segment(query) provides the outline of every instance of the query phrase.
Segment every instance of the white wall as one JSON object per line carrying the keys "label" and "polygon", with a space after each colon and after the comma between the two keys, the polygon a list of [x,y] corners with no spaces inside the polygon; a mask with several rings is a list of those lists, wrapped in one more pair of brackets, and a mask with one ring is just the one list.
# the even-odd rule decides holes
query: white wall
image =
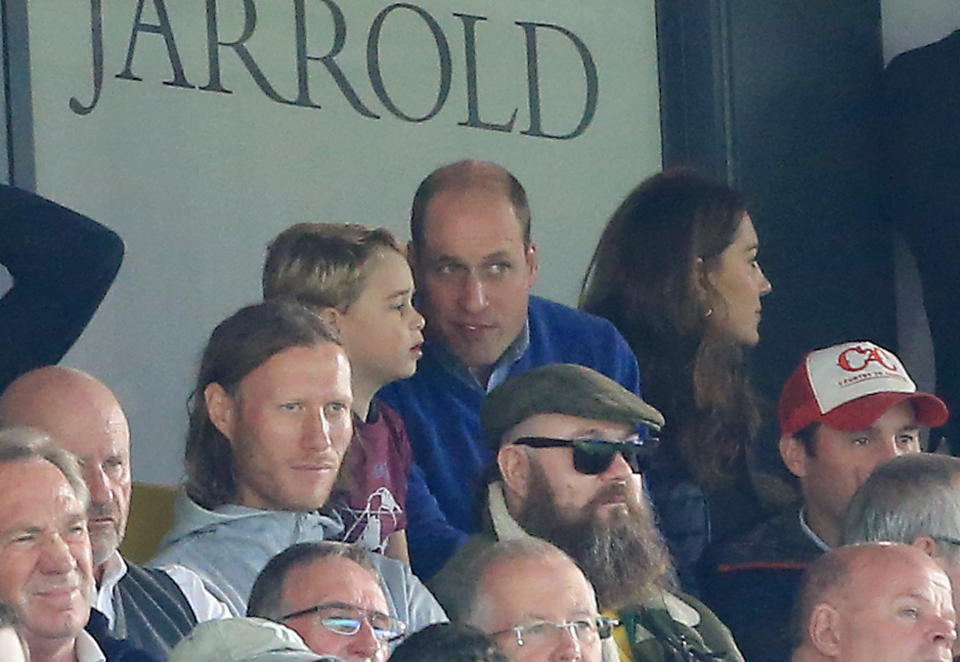
{"label": "white wall", "polygon": [[960,0],[881,0],[884,59],[887,62],[899,53],[939,40],[960,27]]}
{"label": "white wall", "polygon": [[[539,293],[571,304],[604,221],[632,185],[660,168],[660,136],[653,0],[605,0],[601,7],[578,0],[418,0],[415,4],[432,17],[450,47],[451,85],[447,102],[433,119],[415,124],[394,117],[376,95],[367,68],[367,38],[376,15],[391,4],[386,0],[337,0],[346,25],[346,45],[336,59],[359,97],[380,119],[364,118],[351,106],[321,62],[307,63],[310,98],[322,108],[309,108],[270,100],[230,48],[217,48],[223,84],[232,94],[200,90],[210,82],[205,3],[194,0],[138,3],[110,0],[103,2],[104,75],[98,104],[86,115],[69,107],[92,104],[90,3],[34,2],[29,5],[38,192],[85,213],[120,232],[128,245],[125,265],[95,318],[63,363],[91,371],[116,390],[131,420],[134,440],[134,475],[140,481],[174,483],[181,477],[185,403],[199,353],[214,324],[257,297],[264,247],[284,226],[304,220],[349,221],[388,226],[405,239],[411,194],[424,175],[440,164],[469,156],[496,160],[512,170],[529,189],[542,265]],[[564,141],[520,134],[530,123],[526,32],[517,21],[559,24],[578,36],[595,58],[599,91],[595,117],[581,136]],[[391,98],[409,114],[427,114],[436,98],[441,73],[436,42],[423,17],[405,8],[388,15],[380,42],[383,79]],[[586,94],[584,67],[570,39],[556,30],[541,28],[537,32],[544,130],[559,134],[572,130],[583,113]],[[247,0],[257,13],[256,27],[246,46],[279,96],[297,97],[295,0]],[[487,17],[476,23],[479,116],[488,123],[504,123],[517,108],[516,125],[510,132],[458,126],[468,118],[464,22],[455,13]],[[165,6],[187,86],[163,84],[175,78],[163,36],[140,30],[128,78],[116,77],[125,70],[137,3],[145,6],[140,22],[161,25],[155,6]],[[333,44],[334,22],[329,1],[305,0],[307,53],[322,57]],[[220,40],[235,40],[243,33],[244,1],[217,0]]]}

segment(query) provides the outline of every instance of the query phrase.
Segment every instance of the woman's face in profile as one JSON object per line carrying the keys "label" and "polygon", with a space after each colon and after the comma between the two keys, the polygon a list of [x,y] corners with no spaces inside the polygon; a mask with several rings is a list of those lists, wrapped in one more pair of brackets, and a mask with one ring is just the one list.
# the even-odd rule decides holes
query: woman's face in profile
{"label": "woman's face in profile", "polygon": [[0,628],[0,660],[7,662],[26,662],[27,658],[20,640],[13,628],[8,626]]}
{"label": "woman's face in profile", "polygon": [[713,304],[710,322],[716,330],[726,334],[736,342],[746,346],[756,345],[759,341],[759,325],[762,307],[761,298],[771,291],[772,287],[763,272],[757,259],[759,245],[757,234],[749,214],[744,213],[732,242],[717,256],[707,263],[706,277],[717,301]]}

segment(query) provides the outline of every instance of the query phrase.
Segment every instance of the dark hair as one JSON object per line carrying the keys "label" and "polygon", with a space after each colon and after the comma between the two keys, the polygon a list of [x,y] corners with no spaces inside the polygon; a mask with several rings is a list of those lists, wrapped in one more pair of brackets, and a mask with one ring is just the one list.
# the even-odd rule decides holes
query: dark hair
{"label": "dark hair", "polygon": [[488,635],[469,625],[450,623],[434,623],[406,638],[389,658],[389,662],[509,662],[509,659],[497,643]]}
{"label": "dark hair", "polygon": [[287,575],[294,569],[320,559],[332,557],[343,557],[355,562],[369,572],[375,581],[379,582],[380,576],[365,550],[352,544],[332,541],[317,541],[294,544],[271,558],[257,576],[251,590],[247,611],[247,616],[276,620],[284,616],[283,589]]}
{"label": "dark hair", "polygon": [[294,347],[309,347],[324,343],[341,344],[336,329],[317,315],[299,304],[283,301],[268,301],[243,308],[219,324],[212,333],[203,353],[195,387],[188,400],[189,424],[185,448],[186,490],[189,497],[204,508],[212,509],[231,501],[236,491],[232,451],[229,441],[210,420],[204,393],[208,385],[218,383],[230,396],[236,396],[241,382],[249,373],[278,353]]}
{"label": "dark hair", "polygon": [[514,175],[500,165],[491,162],[472,160],[464,160],[438,168],[430,173],[420,184],[416,190],[412,204],[410,229],[413,245],[420,249],[424,243],[424,231],[428,204],[436,194],[449,190],[465,190],[484,189],[501,192],[510,200],[521,229],[524,246],[529,246],[531,242],[531,216],[527,195],[523,187]]}
{"label": "dark hair", "polygon": [[715,331],[707,319],[713,310],[725,304],[705,280],[700,262],[707,268],[733,242],[746,209],[742,197],[727,186],[706,179],[687,169],[673,169],[650,177],[631,191],[612,216],[602,234],[582,284],[580,307],[611,320],[633,348],[644,374],[644,398],[663,412],[668,425],[662,434],[667,452],[675,453],[701,486],[720,489],[743,479],[746,444],[755,438],[760,422],[759,402],[746,375],[741,345]]}

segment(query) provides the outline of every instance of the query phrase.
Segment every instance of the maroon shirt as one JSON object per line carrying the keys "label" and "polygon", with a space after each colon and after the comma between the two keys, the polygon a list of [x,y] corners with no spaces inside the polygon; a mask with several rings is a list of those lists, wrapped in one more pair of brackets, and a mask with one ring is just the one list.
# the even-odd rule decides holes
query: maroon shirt
{"label": "maroon shirt", "polygon": [[412,460],[412,451],[402,419],[396,411],[383,402],[375,399],[372,403],[367,421],[361,421],[354,415],[354,436],[342,466],[342,487],[333,497],[332,504],[344,521],[344,531],[338,538],[376,552],[384,553],[388,536],[407,527],[406,503],[408,477]]}

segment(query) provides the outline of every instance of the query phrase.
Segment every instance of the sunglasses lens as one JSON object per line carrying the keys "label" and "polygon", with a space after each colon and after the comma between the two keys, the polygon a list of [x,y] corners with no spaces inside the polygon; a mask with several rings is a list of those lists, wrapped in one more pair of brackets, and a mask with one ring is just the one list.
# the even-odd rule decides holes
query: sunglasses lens
{"label": "sunglasses lens", "polygon": [[615,451],[609,444],[587,441],[574,445],[573,456],[574,467],[578,472],[589,475],[602,474],[612,463]]}
{"label": "sunglasses lens", "polygon": [[651,456],[650,449],[643,447],[632,446],[622,452],[633,473],[639,474],[646,472],[649,467]]}
{"label": "sunglasses lens", "polygon": [[643,473],[648,468],[650,455],[649,449],[645,447],[628,443],[620,443],[604,441],[583,441],[575,444],[573,448],[573,461],[574,467],[578,472],[588,475],[596,475],[604,472],[610,467],[616,454],[621,453],[631,469],[632,473]]}

